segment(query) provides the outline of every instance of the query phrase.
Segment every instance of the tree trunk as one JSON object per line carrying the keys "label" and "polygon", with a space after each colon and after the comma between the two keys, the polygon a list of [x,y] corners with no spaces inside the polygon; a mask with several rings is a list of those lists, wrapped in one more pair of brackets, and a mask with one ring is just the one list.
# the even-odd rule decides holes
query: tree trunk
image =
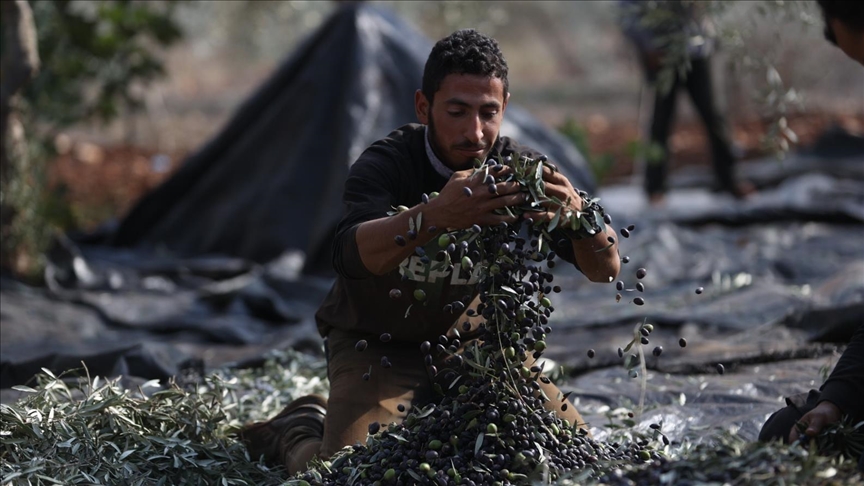
{"label": "tree trunk", "polygon": [[27,150],[23,127],[16,113],[16,101],[23,86],[33,78],[39,69],[39,61],[36,32],[32,12],[26,0],[0,2],[0,34],[3,38],[3,51],[0,55],[0,246],[0,268],[14,269],[14,260],[17,253],[14,239],[10,233],[16,213],[13,201],[8,200],[10,185],[20,174],[20,168],[25,166]]}

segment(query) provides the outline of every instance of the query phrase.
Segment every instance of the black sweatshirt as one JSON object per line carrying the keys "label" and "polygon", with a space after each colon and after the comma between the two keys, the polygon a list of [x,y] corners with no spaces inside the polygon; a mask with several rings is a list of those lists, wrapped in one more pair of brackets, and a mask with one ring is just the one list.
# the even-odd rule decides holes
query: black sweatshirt
{"label": "black sweatshirt", "polygon": [[[360,223],[384,217],[398,205],[412,207],[420,203],[422,195],[440,191],[449,180],[434,169],[426,152],[424,125],[410,124],[399,128],[366,149],[350,169],[343,196],[345,214],[337,227],[333,250],[333,264],[338,278],[316,314],[319,332],[325,337],[332,328],[367,334],[390,333],[394,340],[412,342],[433,341],[448,331],[459,317],[459,313],[444,312],[444,306],[460,299],[466,306],[477,294],[478,265],[473,274],[461,271],[459,263],[455,261],[453,273],[446,270],[428,271],[419,261],[419,256],[413,255],[400,264],[402,272],[410,276],[404,281],[399,268],[381,276],[374,276],[362,263],[354,236]],[[488,157],[506,156],[515,153],[535,157],[539,152],[518,145],[507,137],[499,137]],[[553,242],[555,251],[562,259],[574,263],[572,245],[558,246]],[[440,250],[436,237],[423,246],[430,259]],[[422,289],[426,296],[425,301],[419,302],[412,297],[416,289]],[[401,297],[395,300],[389,296],[391,289],[400,289]],[[557,229],[553,234],[557,242],[564,236]]]}

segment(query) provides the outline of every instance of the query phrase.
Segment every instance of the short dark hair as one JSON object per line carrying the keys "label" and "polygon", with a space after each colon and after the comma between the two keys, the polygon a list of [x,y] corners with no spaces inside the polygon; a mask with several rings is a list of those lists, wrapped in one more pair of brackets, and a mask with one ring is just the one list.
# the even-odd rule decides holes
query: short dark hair
{"label": "short dark hair", "polygon": [[505,96],[508,92],[508,67],[496,40],[473,29],[463,29],[455,32],[435,44],[426,62],[422,82],[422,92],[430,103],[438,90],[443,79],[450,74],[465,74],[480,75],[499,78],[503,84]]}
{"label": "short dark hair", "polygon": [[829,19],[835,19],[854,30],[864,32],[864,5],[861,1],[847,0],[816,0],[821,10],[825,23],[824,32],[825,38],[833,44],[837,44],[834,33],[830,26]]}

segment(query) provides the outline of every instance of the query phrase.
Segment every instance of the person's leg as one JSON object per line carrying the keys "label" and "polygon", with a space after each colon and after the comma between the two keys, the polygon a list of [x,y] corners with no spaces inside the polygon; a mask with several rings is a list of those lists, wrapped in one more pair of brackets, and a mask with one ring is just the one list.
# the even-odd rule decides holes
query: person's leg
{"label": "person's leg", "polygon": [[[369,346],[360,353],[353,348],[360,337],[354,334],[331,330],[329,341],[329,358],[328,373],[331,389],[321,451],[321,457],[329,457],[343,447],[365,442],[371,422],[378,422],[382,427],[392,422],[401,423],[412,407],[426,404],[433,399],[432,384],[418,344],[395,342],[383,343],[376,337],[365,337]],[[386,357],[391,366],[387,369],[381,365],[382,357]],[[369,381],[364,381],[362,377],[369,371]],[[404,411],[397,410],[400,404],[404,406]]]}
{"label": "person's leg", "polygon": [[655,84],[655,96],[650,133],[650,145],[662,148],[662,153],[656,155],[653,150],[647,150],[645,164],[645,191],[652,200],[662,197],[667,189],[667,175],[669,155],[668,140],[675,115],[677,93],[679,84],[677,76],[671,88],[668,93],[661,93]]}
{"label": "person's leg", "polygon": [[732,151],[730,138],[726,121],[715,105],[710,58],[692,59],[692,69],[688,73],[685,85],[692,101],[705,127],[711,147],[713,167],[717,183],[720,189],[730,193],[736,197],[743,197],[751,190],[735,182],[735,174],[736,159]]}
{"label": "person's leg", "polygon": [[759,441],[766,442],[780,439],[784,442],[788,442],[788,438],[792,428],[802,416],[814,408],[818,403],[820,396],[820,392],[816,390],[811,390],[807,393],[803,393],[786,398],[787,406],[771,415],[763,426],[758,437]]}

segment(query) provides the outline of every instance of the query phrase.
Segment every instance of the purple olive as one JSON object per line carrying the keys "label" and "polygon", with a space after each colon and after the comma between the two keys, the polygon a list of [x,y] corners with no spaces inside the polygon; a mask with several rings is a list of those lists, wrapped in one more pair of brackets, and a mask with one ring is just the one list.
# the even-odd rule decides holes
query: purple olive
{"label": "purple olive", "polygon": [[703,287],[698,287],[695,291],[696,294],[702,294],[704,290]]}
{"label": "purple olive", "polygon": [[595,353],[594,349],[590,349],[587,351],[587,355],[589,359],[593,359],[595,357]]}
{"label": "purple olive", "polygon": [[355,350],[359,352],[361,352],[367,349],[368,344],[366,340],[359,340],[355,345]]}
{"label": "purple olive", "polygon": [[636,277],[639,279],[640,279],[644,278],[647,274],[647,270],[644,268],[639,268],[636,273]]}
{"label": "purple olive", "polygon": [[653,349],[653,354],[655,357],[659,357],[661,354],[663,350],[663,347],[662,346],[658,346]]}
{"label": "purple olive", "polygon": [[680,338],[678,344],[679,342],[679,346],[683,348],[686,347],[687,343],[686,339],[684,338]]}
{"label": "purple olive", "polygon": [[639,306],[644,305],[645,302],[643,298],[639,297],[637,297],[633,299],[633,302],[634,304]]}
{"label": "purple olive", "polygon": [[387,343],[388,342],[391,340],[391,335],[388,333],[382,333],[379,338],[381,342]]}
{"label": "purple olive", "polygon": [[397,288],[395,288],[390,290],[389,295],[391,299],[397,299],[401,298],[402,294],[401,290]]}
{"label": "purple olive", "polygon": [[629,238],[630,236],[630,232],[625,228],[621,228],[619,231],[619,232],[623,238]]}
{"label": "purple olive", "polygon": [[463,187],[462,192],[463,190],[463,194],[467,197],[469,197],[473,194],[471,189],[467,187]]}
{"label": "purple olive", "polygon": [[394,238],[395,243],[400,246],[404,246],[406,245],[406,241],[404,237],[401,235],[396,235]]}

